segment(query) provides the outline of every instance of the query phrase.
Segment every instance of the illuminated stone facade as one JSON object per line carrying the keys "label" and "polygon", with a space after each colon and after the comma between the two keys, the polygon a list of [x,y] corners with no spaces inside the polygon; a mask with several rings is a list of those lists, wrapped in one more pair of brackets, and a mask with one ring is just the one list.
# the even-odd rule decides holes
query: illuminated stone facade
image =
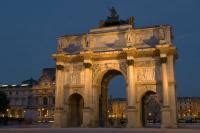
{"label": "illuminated stone facade", "polygon": [[178,118],[180,122],[187,122],[188,119],[188,122],[200,122],[200,97],[178,97],[177,102]]}
{"label": "illuminated stone facade", "polygon": [[45,122],[52,121],[54,120],[54,116],[55,98],[55,68],[46,68],[45,70],[44,68],[41,76],[38,82],[38,84],[32,87],[32,94],[30,98],[32,104],[29,106],[30,110],[35,109],[34,112],[37,112],[37,121],[40,122]]}
{"label": "illuminated stone facade", "polygon": [[177,57],[177,52],[175,47],[172,42],[172,33],[170,25],[162,25],[154,27],[144,28],[136,28],[131,24],[127,23],[122,25],[118,23],[112,26],[109,21],[109,26],[103,26],[94,29],[90,29],[88,33],[77,35],[69,35],[58,37],[58,45],[57,52],[52,55],[56,62],[56,86],[55,123],[55,127],[70,127],[74,126],[89,127],[96,127],[100,126],[107,127],[108,119],[108,98],[107,93],[108,83],[111,78],[116,75],[123,75],[127,84],[126,90],[128,95],[127,96],[127,127],[132,128],[137,127],[141,127],[145,125],[142,119],[145,118],[142,114],[146,100],[142,99],[148,99],[147,95],[156,95],[158,103],[160,107],[161,117],[161,127],[166,128],[177,127],[176,98],[176,83],[174,73],[174,64]]}
{"label": "illuminated stone facade", "polygon": [[[8,117],[15,118],[23,118],[28,122],[50,122],[54,120],[54,116],[55,96],[55,81],[54,83],[55,77],[55,68],[44,68],[43,71],[39,81],[36,81],[32,79],[24,81],[21,84],[17,85],[1,85],[0,87],[1,91],[5,92],[10,102],[9,104],[9,108],[7,109]],[[4,116],[4,114],[1,115]]]}
{"label": "illuminated stone facade", "polygon": [[[0,91],[3,91],[7,96],[9,100],[9,108],[6,110],[7,112],[8,117],[20,118],[24,118],[26,110],[28,103],[28,98],[31,94],[31,92],[32,84],[28,84],[25,82],[20,85],[6,85],[4,84],[0,86]],[[1,114],[3,118],[5,115],[5,114]]]}

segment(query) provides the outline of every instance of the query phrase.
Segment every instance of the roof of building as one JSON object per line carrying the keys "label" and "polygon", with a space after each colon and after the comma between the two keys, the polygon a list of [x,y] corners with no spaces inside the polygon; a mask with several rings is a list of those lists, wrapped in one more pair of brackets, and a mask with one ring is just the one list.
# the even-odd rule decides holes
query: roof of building
{"label": "roof of building", "polygon": [[22,81],[21,84],[27,84],[32,85],[36,85],[38,82],[32,78],[30,78],[30,79]]}
{"label": "roof of building", "polygon": [[32,87],[32,86],[37,84],[38,82],[32,78],[30,78],[30,79],[22,81],[20,84],[0,84],[0,88],[6,88],[4,89],[13,88],[23,88]]}
{"label": "roof of building", "polygon": [[39,81],[45,80],[46,79],[50,79],[48,80],[54,81],[55,79],[55,75],[56,69],[54,68],[44,68],[42,71],[42,75],[40,76]]}

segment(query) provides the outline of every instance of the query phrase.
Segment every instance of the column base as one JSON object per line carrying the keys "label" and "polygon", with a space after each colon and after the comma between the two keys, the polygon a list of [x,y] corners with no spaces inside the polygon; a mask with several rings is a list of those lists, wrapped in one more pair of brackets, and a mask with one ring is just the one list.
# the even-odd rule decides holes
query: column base
{"label": "column base", "polygon": [[177,122],[176,124],[172,124],[171,127],[172,128],[178,128]]}
{"label": "column base", "polygon": [[128,118],[127,128],[140,128],[141,127],[141,123],[140,125],[139,120],[137,120],[137,115],[138,111],[135,106],[130,106],[127,108]]}
{"label": "column base", "polygon": [[95,122],[96,121],[92,120],[93,112],[91,108],[89,107],[85,107],[83,110],[83,122],[81,126],[82,127],[95,127]]}
{"label": "column base", "polygon": [[58,128],[62,128],[67,126],[65,120],[64,122],[64,117],[63,116],[67,114],[64,114],[64,113],[63,109],[57,109],[56,111],[55,109],[54,116],[54,122],[53,127]]}
{"label": "column base", "polygon": [[170,112],[170,107],[168,106],[164,106],[161,110],[161,117],[162,115],[161,120],[161,128],[172,128],[172,125],[171,121],[170,117],[171,119]]}

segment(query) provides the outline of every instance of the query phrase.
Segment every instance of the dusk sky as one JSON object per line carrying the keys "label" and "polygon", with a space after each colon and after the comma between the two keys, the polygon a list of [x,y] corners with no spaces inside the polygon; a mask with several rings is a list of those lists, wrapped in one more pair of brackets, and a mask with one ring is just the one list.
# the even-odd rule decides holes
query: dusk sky
{"label": "dusk sky", "polygon": [[[67,34],[86,33],[90,28],[98,26],[99,20],[104,20],[109,15],[108,8],[114,6],[122,19],[126,19],[131,16],[135,16],[135,28],[163,24],[170,24],[173,28],[174,40],[174,44],[178,49],[179,58],[176,65],[176,70],[177,88],[178,96],[200,96],[200,69],[199,71],[200,65],[200,40],[200,0],[121,0],[1,0],[0,3],[0,83],[9,83],[7,84],[17,83],[28,78],[32,77],[37,80],[40,75],[43,67],[54,67],[55,63],[51,56],[56,50],[57,45],[56,41],[56,37]],[[119,85],[113,85],[120,88],[120,82]]]}

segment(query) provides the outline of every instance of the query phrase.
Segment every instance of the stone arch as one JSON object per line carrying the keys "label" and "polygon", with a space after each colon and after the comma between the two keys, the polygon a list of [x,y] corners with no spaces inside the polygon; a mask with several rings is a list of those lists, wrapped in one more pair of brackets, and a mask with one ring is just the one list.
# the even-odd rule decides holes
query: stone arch
{"label": "stone arch", "polygon": [[119,71],[121,74],[121,76],[122,74],[125,80],[127,79],[127,75],[126,72],[119,68],[112,67],[110,68],[105,68],[100,70],[96,75],[96,77],[94,77],[94,83],[97,83],[95,84],[100,85],[104,75],[109,71],[116,70],[114,71]]}
{"label": "stone arch", "polygon": [[64,97],[65,101],[64,99],[65,103],[68,103],[70,96],[74,95],[75,94],[81,95],[83,98],[84,100],[85,98],[83,92],[78,91],[73,88],[66,88],[69,89],[68,93],[67,91],[68,95],[66,95],[65,99]]}
{"label": "stone arch", "polygon": [[69,127],[80,127],[82,125],[83,119],[83,112],[84,104],[84,100],[82,96],[83,95],[81,95],[77,93],[74,93],[70,95],[68,99],[68,110],[67,114],[68,122],[67,122]]}
{"label": "stone arch", "polygon": [[142,125],[145,127],[156,127],[160,126],[160,119],[161,115],[160,117],[161,112],[160,114],[161,104],[159,102],[158,95],[156,91],[148,90],[150,91],[147,91],[142,95],[141,100],[141,115]]}
{"label": "stone arch", "polygon": [[[99,96],[98,94],[99,98],[99,126],[103,127],[107,127],[109,125],[108,122],[108,116],[107,112],[108,108],[107,101],[108,103],[108,97],[110,97],[106,94],[108,94],[108,87],[107,89],[109,81],[115,76],[120,75],[122,75],[125,81],[126,81],[125,73],[124,73],[119,69],[106,69],[108,70],[103,70],[101,74],[98,78],[99,78],[97,83],[99,86]],[[127,90],[126,88],[126,92],[127,94]]]}
{"label": "stone arch", "polygon": [[149,92],[158,93],[157,90],[157,86],[155,85],[149,85],[151,86],[147,85],[144,85],[136,87],[137,89],[136,88],[137,92],[137,101],[141,101],[144,96],[145,96],[145,94]]}

